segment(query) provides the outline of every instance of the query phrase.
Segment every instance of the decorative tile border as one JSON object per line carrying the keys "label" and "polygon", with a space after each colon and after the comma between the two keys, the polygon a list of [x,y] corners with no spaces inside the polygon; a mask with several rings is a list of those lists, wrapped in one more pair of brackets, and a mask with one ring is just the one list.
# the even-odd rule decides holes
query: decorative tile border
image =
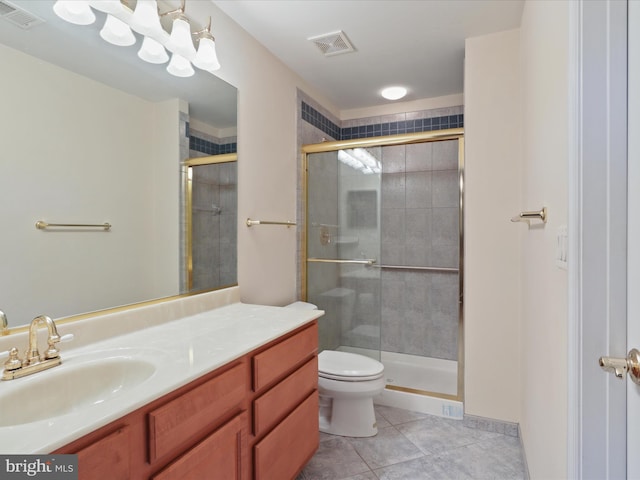
{"label": "decorative tile border", "polygon": [[213,141],[202,138],[196,135],[197,132],[191,132],[189,122],[186,122],[185,131],[186,129],[186,135],[189,140],[189,149],[201,153],[208,155],[213,155],[233,153],[237,152],[237,142],[231,142],[223,144],[220,144]]}
{"label": "decorative tile border", "polygon": [[303,101],[302,104],[302,119],[334,138],[340,140],[346,140],[400,134],[429,131],[453,128],[459,128],[464,126],[464,114],[445,115],[438,117],[414,119],[400,121],[386,122],[368,125],[345,127],[340,127],[315,109]]}
{"label": "decorative tile border", "polygon": [[302,119],[336,139],[342,139],[341,134],[341,128],[314,108],[303,101],[302,104]]}
{"label": "decorative tile border", "polygon": [[189,148],[192,150],[209,155],[214,155],[231,153],[235,153],[237,150],[237,144],[236,142],[225,144],[219,144],[191,135],[189,138]]}

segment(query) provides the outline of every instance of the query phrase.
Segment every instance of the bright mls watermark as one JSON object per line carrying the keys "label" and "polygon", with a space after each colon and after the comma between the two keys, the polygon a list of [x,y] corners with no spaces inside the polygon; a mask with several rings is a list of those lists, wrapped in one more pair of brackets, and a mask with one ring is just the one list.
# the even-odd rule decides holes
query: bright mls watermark
{"label": "bright mls watermark", "polygon": [[78,480],[78,464],[77,455],[64,454],[54,455],[0,455],[0,479],[4,480],[33,479],[64,480]]}

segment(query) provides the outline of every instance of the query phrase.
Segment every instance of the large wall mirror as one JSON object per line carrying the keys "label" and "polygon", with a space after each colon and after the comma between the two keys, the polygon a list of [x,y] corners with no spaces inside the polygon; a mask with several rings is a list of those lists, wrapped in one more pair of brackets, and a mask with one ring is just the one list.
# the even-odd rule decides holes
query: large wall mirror
{"label": "large wall mirror", "polygon": [[[52,11],[53,0],[10,0],[13,4],[44,21],[24,30],[0,17],[0,89],[3,93],[3,114],[0,118],[0,191],[3,197],[0,213],[0,309],[6,313],[10,327],[23,326],[40,313],[58,318],[181,294],[189,290],[186,265],[188,253],[185,205],[184,161],[190,158],[235,153],[237,89],[208,72],[198,71],[190,79],[170,76],[163,65],[147,64],[136,57],[142,39],[138,37],[136,46],[120,47],[105,43],[98,34],[106,19],[96,11],[97,21],[89,26],[75,26],[58,19]],[[111,224],[110,230],[88,227],[36,229],[37,221],[59,224]],[[194,2],[189,17],[205,24],[208,19],[207,2]],[[235,269],[226,268],[222,285],[235,284]],[[212,202],[210,215],[222,218],[226,210]],[[235,226],[224,225],[234,232],[225,242],[235,242]]]}

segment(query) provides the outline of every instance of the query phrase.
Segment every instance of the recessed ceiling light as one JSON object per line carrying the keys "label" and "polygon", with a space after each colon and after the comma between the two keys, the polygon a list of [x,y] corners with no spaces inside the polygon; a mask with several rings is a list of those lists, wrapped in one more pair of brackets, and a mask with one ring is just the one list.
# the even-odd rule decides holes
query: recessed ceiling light
{"label": "recessed ceiling light", "polygon": [[405,87],[397,86],[390,87],[384,88],[381,92],[382,97],[389,100],[397,100],[403,98],[407,94],[407,90]]}

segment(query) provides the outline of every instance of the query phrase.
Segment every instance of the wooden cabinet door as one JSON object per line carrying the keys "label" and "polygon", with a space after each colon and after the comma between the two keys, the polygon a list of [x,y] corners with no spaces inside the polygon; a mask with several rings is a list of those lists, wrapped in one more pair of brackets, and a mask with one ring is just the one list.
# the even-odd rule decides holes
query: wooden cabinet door
{"label": "wooden cabinet door", "polygon": [[246,457],[247,452],[246,443],[248,424],[246,413],[242,413],[225,424],[207,437],[201,442],[181,456],[160,472],[152,477],[153,480],[248,480],[248,471]]}
{"label": "wooden cabinet door", "polygon": [[318,394],[316,390],[263,439],[254,446],[255,480],[286,480],[293,479],[311,457],[317,448],[319,440]]}
{"label": "wooden cabinet door", "polygon": [[77,452],[78,458],[78,476],[79,480],[93,480],[103,478],[108,478],[111,480],[128,480],[131,478],[130,469],[130,434],[129,427],[125,426],[82,449]]}

